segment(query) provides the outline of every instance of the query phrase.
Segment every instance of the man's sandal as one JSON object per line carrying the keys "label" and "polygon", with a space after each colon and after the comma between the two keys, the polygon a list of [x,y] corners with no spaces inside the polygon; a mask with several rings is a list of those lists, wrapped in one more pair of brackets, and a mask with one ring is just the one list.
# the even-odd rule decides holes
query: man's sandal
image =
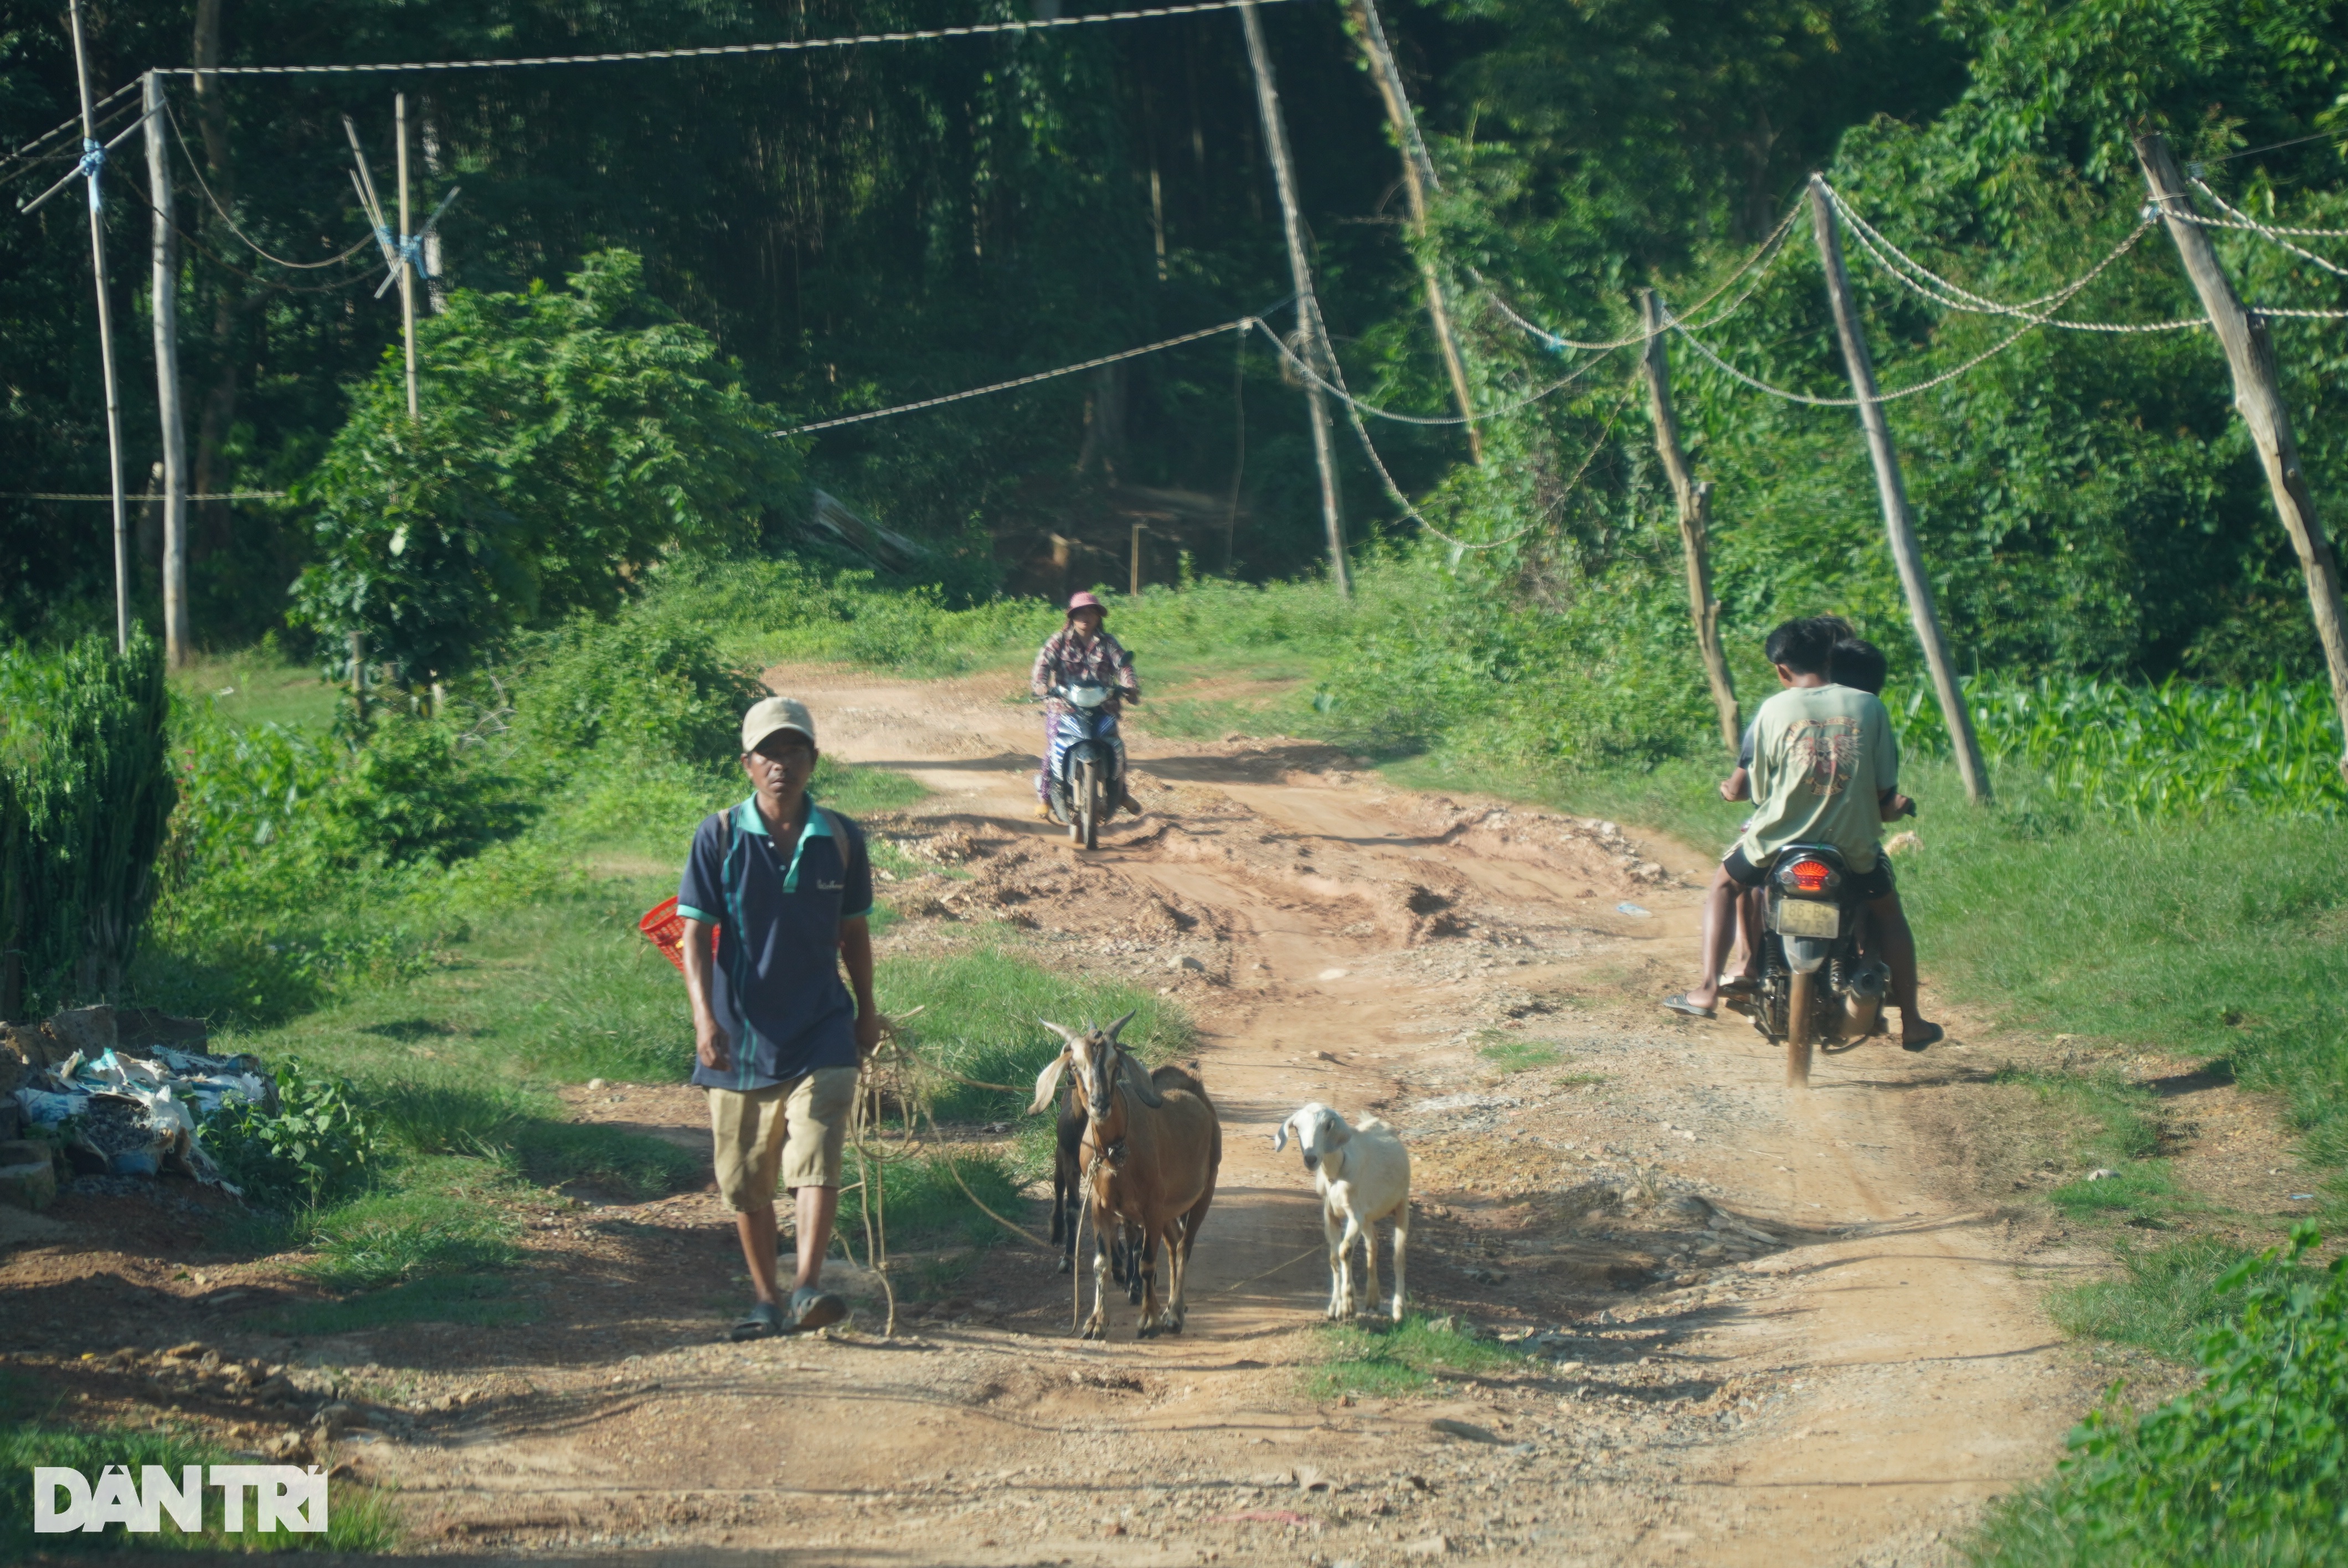
{"label": "man's sandal", "polygon": [[1712,1020],[1717,1017],[1715,1009],[1693,1003],[1684,994],[1676,994],[1664,999],[1662,1005],[1668,1009],[1683,1015],[1703,1020]]}
{"label": "man's sandal", "polygon": [[1938,1024],[1930,1026],[1931,1033],[1924,1038],[1912,1041],[1903,1038],[1900,1042],[1903,1050],[1912,1052],[1921,1052],[1946,1040],[1946,1030]]}
{"label": "man's sandal", "polygon": [[772,1337],[785,1332],[782,1310],[775,1302],[762,1301],[753,1305],[733,1327],[728,1338],[735,1343]]}

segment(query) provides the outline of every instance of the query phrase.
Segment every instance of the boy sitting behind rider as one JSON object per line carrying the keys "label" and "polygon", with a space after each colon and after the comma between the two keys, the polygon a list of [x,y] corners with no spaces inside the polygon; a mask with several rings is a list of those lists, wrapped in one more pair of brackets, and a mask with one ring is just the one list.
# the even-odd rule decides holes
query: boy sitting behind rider
{"label": "boy sitting behind rider", "polygon": [[1822,842],[1835,845],[1868,901],[1877,948],[1891,969],[1893,999],[1902,1016],[1901,1043],[1909,1050],[1923,1050],[1945,1035],[1919,1013],[1913,940],[1880,847],[1880,823],[1906,804],[1897,790],[1897,747],[1885,709],[1874,694],[1832,682],[1828,673],[1842,625],[1826,617],[1787,621],[1772,632],[1764,648],[1785,689],[1763,704],[1755,720],[1752,776],[1758,807],[1717,871],[1707,897],[1703,932],[1704,982],[1663,1005],[1693,1016],[1714,1017],[1740,895],[1761,886],[1782,849],[1797,842]]}
{"label": "boy sitting behind rider", "polygon": [[[1042,764],[1036,777],[1039,803],[1035,815],[1045,821],[1054,820],[1050,801],[1050,771],[1057,727],[1067,705],[1051,693],[1057,687],[1071,683],[1092,683],[1111,688],[1119,694],[1111,700],[1113,708],[1123,701],[1140,700],[1131,656],[1104,627],[1105,607],[1094,594],[1081,591],[1071,598],[1063,628],[1043,643],[1031,671],[1032,694],[1045,700],[1045,743]],[[1142,810],[1120,779],[1120,807],[1137,816]]]}

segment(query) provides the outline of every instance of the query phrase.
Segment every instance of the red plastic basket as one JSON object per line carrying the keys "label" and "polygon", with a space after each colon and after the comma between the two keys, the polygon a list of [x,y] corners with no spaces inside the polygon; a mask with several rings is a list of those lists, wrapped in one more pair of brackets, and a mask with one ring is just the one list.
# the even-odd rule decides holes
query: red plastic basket
{"label": "red plastic basket", "polygon": [[[682,954],[685,920],[678,912],[678,900],[672,896],[648,912],[640,920],[639,930],[682,974],[684,968]],[[710,946],[713,961],[716,956],[719,929],[713,925],[710,930]]]}

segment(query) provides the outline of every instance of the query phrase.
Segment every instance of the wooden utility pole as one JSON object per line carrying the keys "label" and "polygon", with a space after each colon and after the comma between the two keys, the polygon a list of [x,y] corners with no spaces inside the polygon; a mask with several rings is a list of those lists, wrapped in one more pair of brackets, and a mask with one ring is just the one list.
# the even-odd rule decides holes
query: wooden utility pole
{"label": "wooden utility pole", "polygon": [[69,18],[77,67],[94,272],[108,426],[117,603],[118,651],[126,651],[129,628],[129,555],[122,466],[120,415],[105,254],[101,177],[105,150],[97,140],[80,0],[69,0]]}
{"label": "wooden utility pole", "polygon": [[[1440,186],[1416,123],[1416,118],[1387,42],[1375,0],[1350,0],[1357,37],[1384,104],[1401,154],[1405,187],[1413,233],[1423,241],[1427,230],[1426,192]],[[1465,429],[1471,462],[1481,465],[1483,451],[1464,363],[1434,263],[1423,254],[1417,259],[1427,311]]]}
{"label": "wooden utility pole", "polygon": [[[1271,64],[1252,0],[1241,0],[1239,9],[1253,74],[1267,149],[1282,212],[1283,231],[1297,300],[1298,324],[1303,343],[1303,357],[1315,374],[1325,375],[1334,360],[1312,282],[1284,121]],[[1332,579],[1343,598],[1351,598],[1330,420],[1320,384],[1308,374],[1304,389],[1319,478]]]}
{"label": "wooden utility pole", "polygon": [[406,360],[406,385],[408,412],[412,422],[420,422],[416,330],[416,281],[413,242],[410,231],[410,186],[407,118],[405,93],[400,93],[395,98],[396,138],[399,220],[399,284],[402,304]]}
{"label": "wooden utility pole", "polygon": [[1129,575],[1129,595],[1138,599],[1141,592],[1143,584],[1142,546],[1147,524],[1136,522],[1131,525]]}
{"label": "wooden utility pole", "polygon": [[[2348,630],[2344,630],[2339,560],[2319,518],[2297,449],[2293,427],[2281,390],[2268,322],[2242,307],[2203,228],[2163,135],[2153,132],[2134,142],[2148,187],[2227,356],[2234,385],[2236,407],[2252,436],[2276,507],[2301,564],[2315,626],[2323,652],[2344,735],[2348,735]],[[2348,752],[2338,765],[2348,775]]]}
{"label": "wooden utility pole", "polygon": [[191,653],[186,577],[188,562],[186,456],[177,351],[176,282],[177,274],[176,236],[170,219],[172,209],[170,173],[163,124],[165,109],[160,76],[151,70],[143,77],[144,131],[153,217],[151,247],[152,323],[155,352],[163,489],[161,579],[167,662],[174,670],[184,666]]}
{"label": "wooden utility pole", "polygon": [[1732,756],[1740,751],[1741,729],[1737,702],[1719,632],[1720,603],[1713,597],[1708,550],[1710,483],[1696,481],[1681,442],[1671,399],[1662,302],[1652,289],[1641,292],[1643,323],[1647,335],[1642,367],[1646,381],[1657,449],[1673,490],[1683,545],[1690,605],[1696,641],[1718,714],[1722,737]]}
{"label": "wooden utility pole", "polygon": [[1952,665],[1913,527],[1913,522],[1840,247],[1837,221],[1822,176],[1813,174],[1808,187],[1814,226],[1839,339],[1873,464],[1891,553],[1908,603],[1913,630],[1931,677],[1969,800],[1981,804],[1990,799],[1990,782],[1963,692]]}

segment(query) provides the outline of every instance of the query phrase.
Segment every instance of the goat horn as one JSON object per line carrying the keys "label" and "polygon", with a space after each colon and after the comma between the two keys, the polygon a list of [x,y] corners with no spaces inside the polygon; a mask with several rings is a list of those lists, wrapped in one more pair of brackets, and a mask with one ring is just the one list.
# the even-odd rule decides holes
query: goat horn
{"label": "goat horn", "polygon": [[1164,1101],[1148,1074],[1130,1054],[1120,1051],[1118,1055],[1118,1072],[1127,1088],[1142,1105],[1152,1110],[1162,1108]]}
{"label": "goat horn", "polygon": [[1073,1044],[1078,1037],[1076,1032],[1048,1020],[1038,1019],[1038,1022],[1044,1027],[1060,1037],[1065,1043]]}
{"label": "goat horn", "polygon": [[1121,1030],[1138,1015],[1138,1009],[1129,1011],[1111,1024],[1106,1031],[1106,1037],[1110,1043],[1116,1043]]}

